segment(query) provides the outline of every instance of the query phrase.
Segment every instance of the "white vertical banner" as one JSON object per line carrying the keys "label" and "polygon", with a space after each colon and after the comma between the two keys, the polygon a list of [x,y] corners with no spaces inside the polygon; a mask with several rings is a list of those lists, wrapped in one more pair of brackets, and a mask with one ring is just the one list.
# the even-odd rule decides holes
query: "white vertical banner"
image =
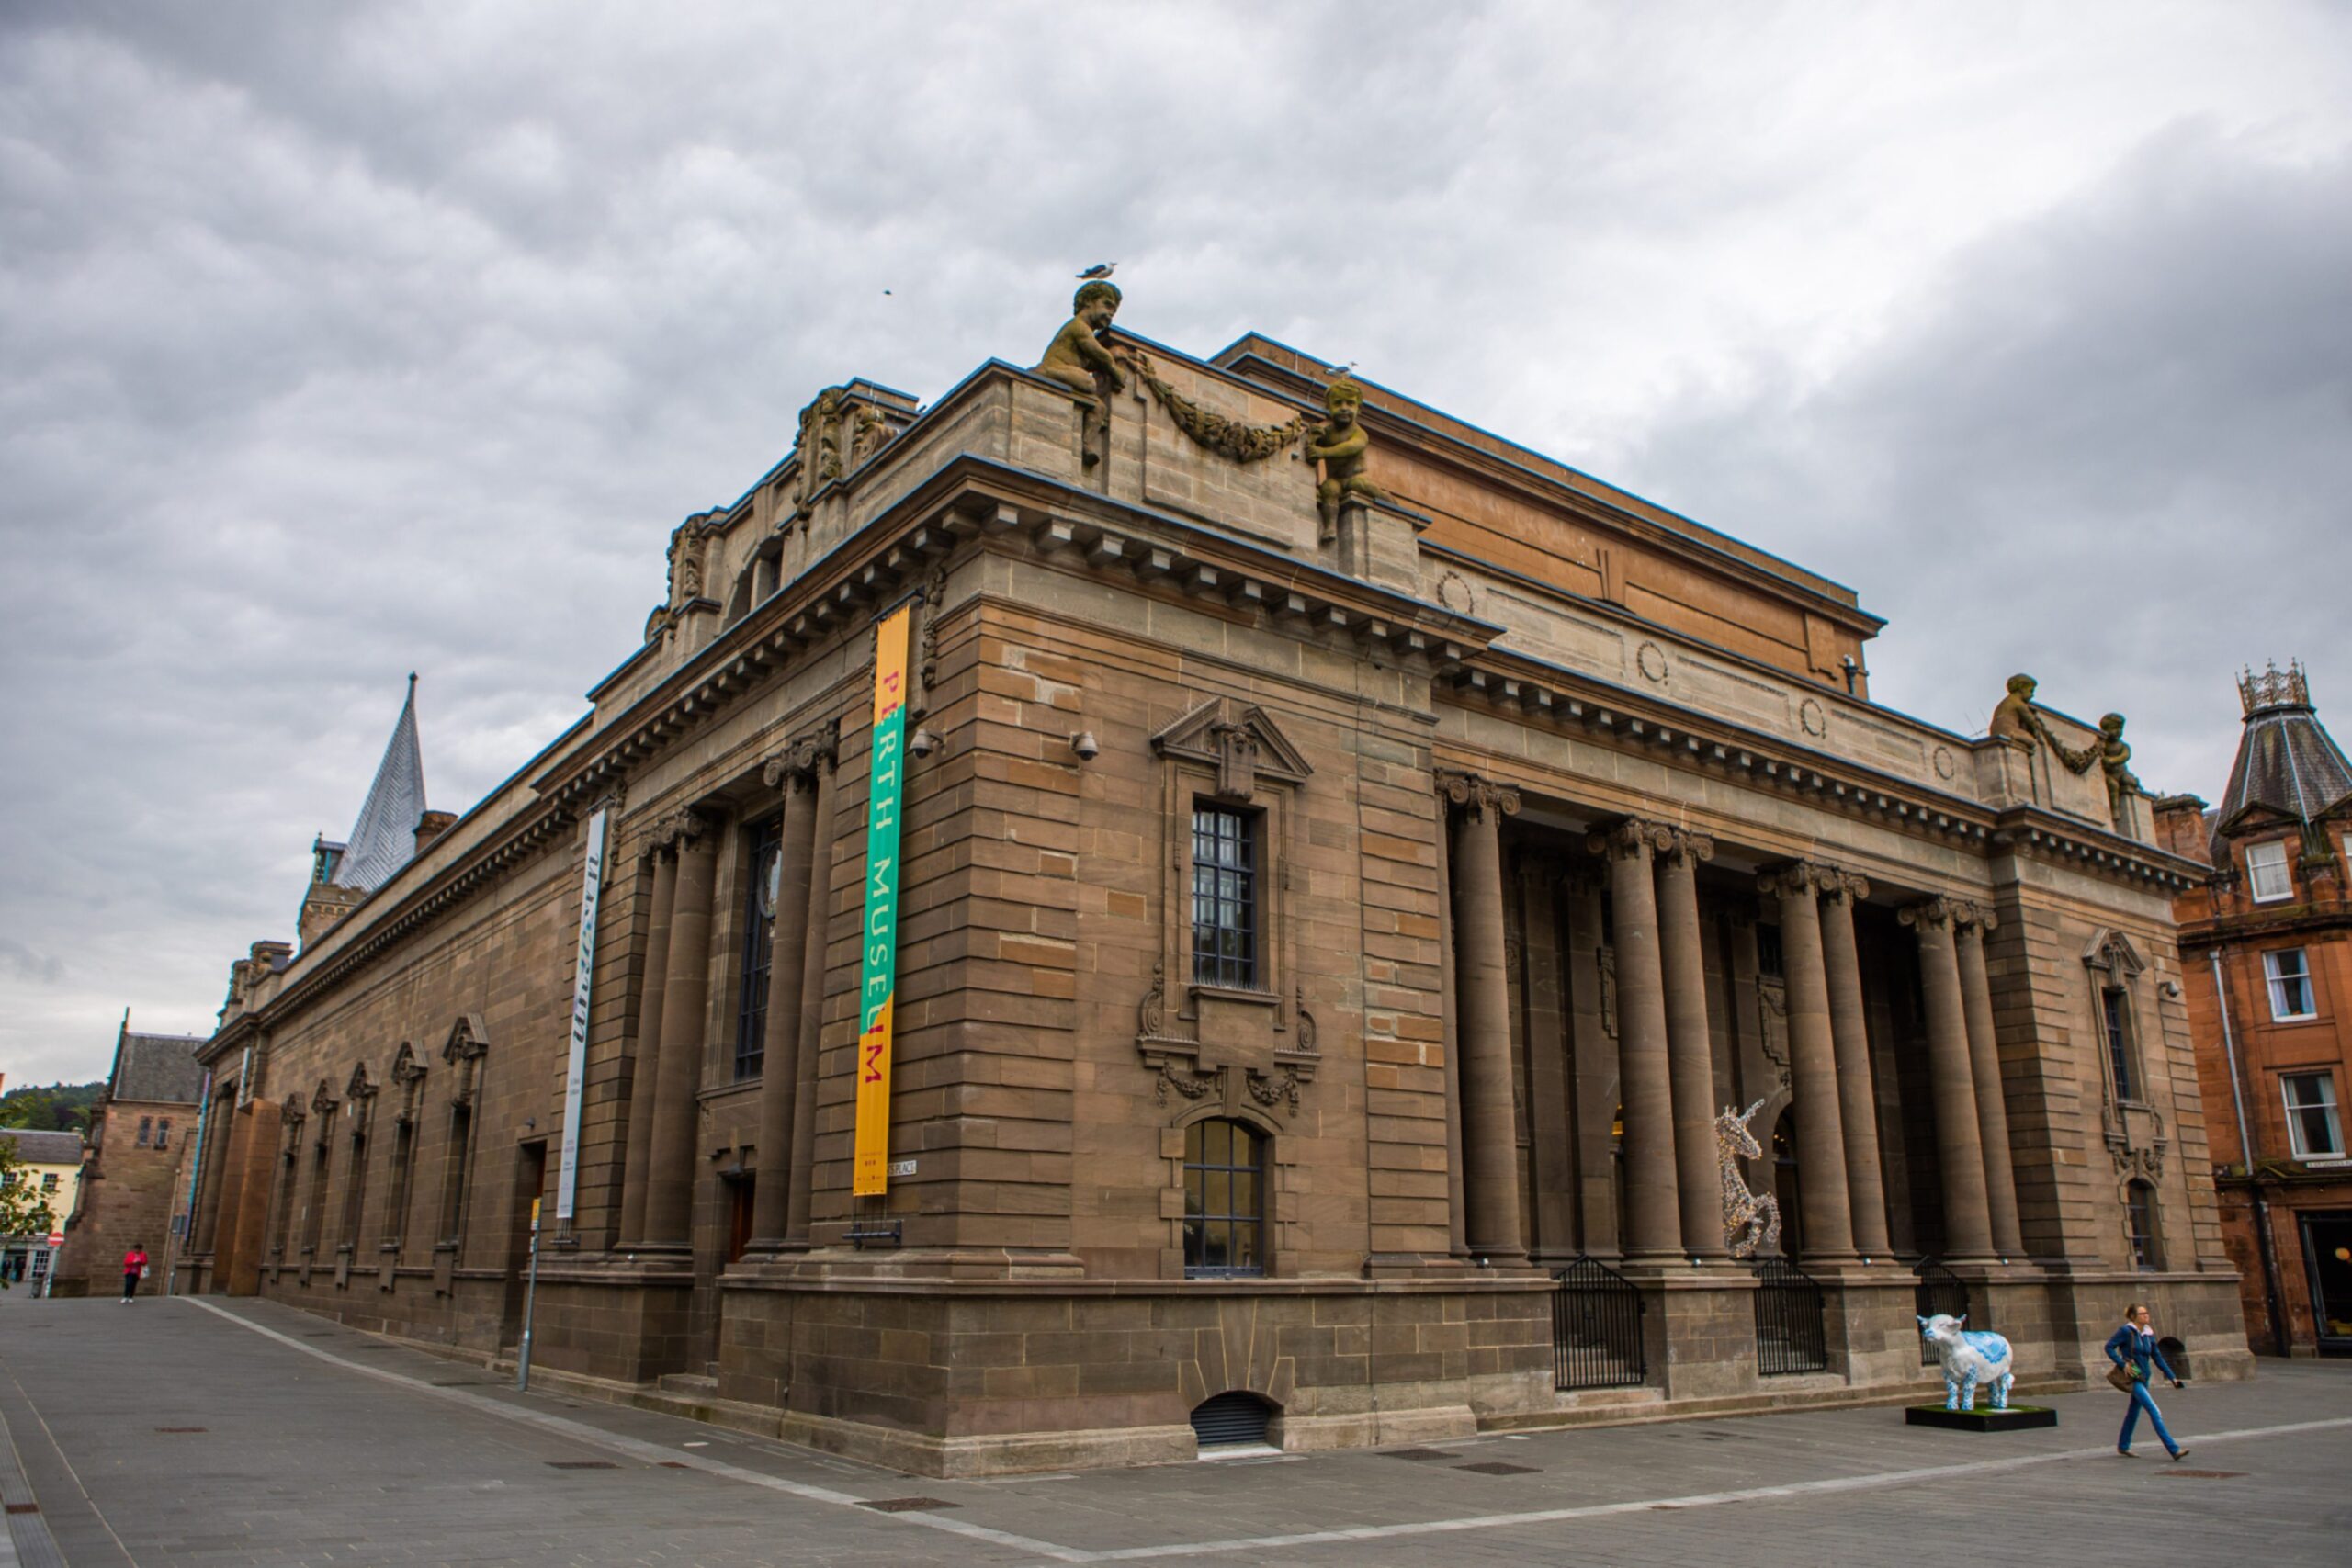
{"label": "white vertical banner", "polygon": [[587,836],[559,1169],[556,1218],[568,1225],[574,1214],[579,1136],[582,1116],[585,1063],[600,893],[603,877],[608,809],[600,807],[591,817]]}

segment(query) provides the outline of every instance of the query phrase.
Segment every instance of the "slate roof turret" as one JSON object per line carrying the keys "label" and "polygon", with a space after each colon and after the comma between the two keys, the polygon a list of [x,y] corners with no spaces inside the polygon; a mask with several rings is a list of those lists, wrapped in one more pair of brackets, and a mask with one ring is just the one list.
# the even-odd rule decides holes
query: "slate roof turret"
{"label": "slate roof turret", "polygon": [[2301,822],[2309,832],[2312,823],[2352,801],[2352,763],[2319,720],[2311,700],[2307,674],[2298,662],[2282,671],[2273,663],[2259,676],[2249,670],[2239,680],[2245,725],[2229,784],[2215,812],[2212,840],[2215,864],[2228,864],[2225,840],[2245,828],[2271,825],[2274,818]]}

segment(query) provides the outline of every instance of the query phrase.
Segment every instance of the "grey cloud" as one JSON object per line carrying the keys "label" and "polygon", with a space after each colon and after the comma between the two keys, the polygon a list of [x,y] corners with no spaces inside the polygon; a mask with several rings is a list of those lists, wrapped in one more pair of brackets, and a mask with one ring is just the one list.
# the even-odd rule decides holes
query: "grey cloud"
{"label": "grey cloud", "polygon": [[1762,393],[1713,403],[1666,423],[1632,466],[1652,492],[1849,581],[1892,625],[1872,656],[1876,698],[1977,733],[2013,669],[2041,676],[2043,699],[2090,718],[2111,707],[2131,715],[2136,769],[2149,786],[2216,795],[2236,744],[2237,705],[2231,678],[2242,664],[2298,656],[2312,665],[2317,697],[2352,731],[2352,659],[2340,627],[2352,558],[2346,497],[2352,492],[2352,157],[2280,163],[2198,125],[2157,136],[2081,199],[1972,246],[1893,333],[1825,384],[1795,392],[1787,368],[1758,367]]}
{"label": "grey cloud", "polygon": [[[1117,256],[1135,329],[1196,351],[1260,327],[1851,580],[1897,622],[1880,658],[1881,691],[1953,723],[1984,703],[1975,668],[1948,693],[1926,672],[1963,645],[1996,682],[2013,659],[2038,661],[2052,700],[2126,706],[2152,779],[2186,783],[2143,670],[2212,691],[2213,672],[2144,627],[2206,592],[2133,577],[2145,613],[2100,596],[2137,449],[2183,471],[2175,491],[2305,517],[2341,474],[2309,469],[2326,421],[2311,404],[2297,433],[2230,415],[2233,400],[2281,418],[2321,344],[2285,299],[2323,307],[2337,236],[2293,233],[2299,202],[2344,202],[2337,165],[2276,168],[2208,137],[2208,207],[2251,172],[2235,222],[2270,221],[2261,258],[2197,252],[2223,278],[2254,265],[2273,302],[2182,346],[2149,385],[2227,374],[2239,387],[2075,425],[2038,382],[2154,331],[2163,284],[2136,317],[2098,273],[2131,234],[2192,248],[2128,170],[2087,206],[1993,242],[1829,387],[1794,395],[1826,290],[1803,272],[1761,276],[1795,235],[1863,270],[1885,253],[1838,250],[1925,157],[1932,190],[1961,206],[2066,152],[2039,118],[1969,118],[2006,80],[1971,56],[1929,110],[1968,123],[1964,160],[1901,113],[1901,62],[1946,58],[1974,13],[1859,23],[1838,6],[1736,14],[1549,5],[723,7],[155,6],[24,0],[0,17],[0,921],[67,965],[54,986],[0,969],[0,1053],[55,1077],[98,1071],[123,1004],[151,1028],[203,1029],[246,942],[290,933],[312,832],[347,829],[414,668],[432,801],[464,807],[580,713],[582,689],[632,649],[678,517],[738,493],[788,448],[796,411],[819,386],[863,373],[930,399],[987,355],[1034,356],[1059,318],[1077,266]],[[2200,92],[2311,110],[2340,146],[2343,73],[2308,35],[2344,27],[2315,9],[2246,7],[2233,37],[2304,17],[2249,64],[2194,62]],[[2013,556],[2007,501],[2042,516],[2044,568],[1942,574],[1944,604],[1915,587],[1937,529],[1976,527]],[[2006,265],[2022,287],[2070,287],[2062,320],[1988,315],[1977,285]],[[1963,430],[1972,449],[2006,442],[2016,474],[1956,511],[1971,466],[1944,454]],[[2182,56],[2194,19],[2121,7],[2142,49]],[[2074,112],[2038,62],[2013,96],[2041,118]],[[1948,645],[1969,605],[2015,635]],[[2231,441],[2182,446],[2211,403]],[[1621,466],[1627,433],[1657,417],[1667,428]],[[2122,617],[2129,640],[2083,631],[2091,614]],[[2112,453],[2076,469],[2075,441]]]}

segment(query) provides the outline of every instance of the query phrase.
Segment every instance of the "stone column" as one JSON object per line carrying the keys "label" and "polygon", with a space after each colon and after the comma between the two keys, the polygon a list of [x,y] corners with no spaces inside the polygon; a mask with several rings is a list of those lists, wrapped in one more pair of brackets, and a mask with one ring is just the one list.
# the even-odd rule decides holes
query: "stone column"
{"label": "stone column", "polygon": [[677,864],[645,1197],[644,1243],[650,1247],[690,1247],[698,1089],[705,1055],[714,875],[718,837],[712,820],[690,807],[677,814],[668,828],[677,840]]}
{"label": "stone column", "polygon": [[1838,870],[1833,883],[1823,886],[1818,908],[1835,1053],[1853,1244],[1860,1255],[1875,1259],[1891,1254],[1878,1134],[1878,1112],[1853,918],[1853,906],[1868,897],[1868,884],[1860,874]]}
{"label": "stone column", "polygon": [[1984,1261],[1992,1257],[1988,1206],[1973,1077],[1951,931],[1953,901],[1934,897],[1900,911],[1899,919],[1917,931],[1928,1036],[1930,1075],[1945,1222],[1945,1251],[1950,1258]]}
{"label": "stone column", "polygon": [[1763,892],[1777,897],[1780,910],[1793,1097],[1796,1110],[1804,1253],[1807,1261],[1841,1262],[1855,1258],[1830,998],[1817,890],[1835,884],[1837,872],[1810,863],[1796,862],[1772,869],[1762,878]]}
{"label": "stone column", "polygon": [[1458,977],[1458,1032],[1462,1067],[1466,1237],[1470,1253],[1505,1266],[1524,1264],[1510,1046],[1499,820],[1521,808],[1517,790],[1474,775],[1449,773],[1439,775],[1445,795],[1459,807],[1451,865],[1454,879]]}
{"label": "stone column", "polygon": [[835,840],[835,755],[828,744],[813,762],[812,860],[807,895],[796,1065],[797,1088],[795,1095],[786,1235],[791,1245],[806,1247],[809,1236],[819,1063],[825,998],[826,966]]}
{"label": "stone column", "polygon": [[1996,923],[1992,912],[1972,903],[1955,902],[1954,934],[1957,964],[1973,1070],[1993,1249],[2006,1259],[2021,1259],[2024,1254],[1992,999],[1984,950],[1984,936]]}
{"label": "stone column", "polygon": [[763,769],[763,782],[785,792],[786,803],[780,834],[780,863],[774,914],[756,1145],[759,1169],[754,1182],[752,1247],[773,1251],[786,1236],[801,1027],[800,994],[804,977],[815,819],[815,788],[811,769],[780,758]]}
{"label": "stone column", "polygon": [[1670,1068],[1670,1088],[1681,1245],[1686,1257],[1720,1261],[1730,1256],[1724,1232],[1713,1128],[1718,1107],[1695,887],[1695,866],[1713,854],[1710,838],[1678,829],[1664,829],[1655,857],[1661,977]]}
{"label": "stone column", "polygon": [[1611,1032],[1616,1014],[1602,1015],[1600,951],[1602,926],[1600,880],[1590,866],[1579,863],[1566,875],[1566,967],[1571,1040],[1571,1069],[1577,1250],[1598,1256],[1619,1257],[1623,1244],[1618,1233],[1612,1121],[1620,1100],[1617,1043]]}
{"label": "stone column", "polygon": [[666,982],[671,924],[674,902],[676,862],[674,848],[658,844],[650,854],[650,888],[647,946],[639,999],[626,1133],[620,1215],[616,1240],[624,1247],[634,1247],[644,1239],[645,1200],[655,1107],[655,1083]]}
{"label": "stone column", "polygon": [[1625,1254],[1629,1261],[1679,1261],[1683,1256],[1670,1072],[1652,854],[1671,834],[1635,818],[1589,838],[1589,849],[1609,860],[1616,964],[1621,1096],[1623,1127],[1623,1179],[1628,1185]]}
{"label": "stone column", "polygon": [[1567,879],[1564,866],[1553,856],[1522,853],[1516,867],[1524,980],[1524,1071],[1530,1179],[1530,1213],[1534,1249],[1540,1258],[1561,1261],[1574,1258],[1575,1145],[1567,1043],[1569,1025],[1566,1002],[1566,944],[1558,917],[1559,890]]}

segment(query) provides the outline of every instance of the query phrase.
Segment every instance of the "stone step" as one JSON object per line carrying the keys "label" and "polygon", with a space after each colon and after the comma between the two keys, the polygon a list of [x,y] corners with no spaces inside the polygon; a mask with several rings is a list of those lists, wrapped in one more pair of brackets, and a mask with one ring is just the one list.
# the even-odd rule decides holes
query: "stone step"
{"label": "stone step", "polygon": [[658,1380],[657,1385],[663,1393],[716,1399],[718,1393],[718,1382],[715,1375],[679,1373],[662,1374]]}

